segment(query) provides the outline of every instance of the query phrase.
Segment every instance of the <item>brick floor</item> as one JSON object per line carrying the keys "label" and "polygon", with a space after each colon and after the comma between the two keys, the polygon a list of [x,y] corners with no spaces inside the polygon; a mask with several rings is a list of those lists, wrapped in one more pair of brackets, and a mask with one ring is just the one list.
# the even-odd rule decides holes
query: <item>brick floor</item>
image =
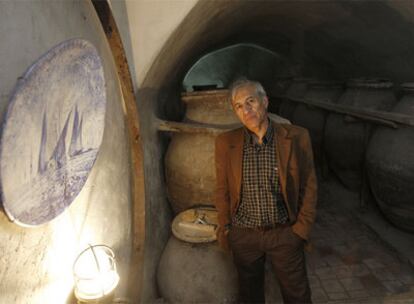
{"label": "brick floor", "polygon": [[311,287],[312,289],[312,301],[315,303],[325,303],[327,300],[328,302],[328,297],[324,289],[319,287]]}
{"label": "brick floor", "polygon": [[340,279],[341,284],[345,287],[346,291],[351,291],[362,290],[365,288],[360,279],[361,278],[355,277],[351,277],[353,278],[348,278]]}
{"label": "brick floor", "polygon": [[343,303],[371,304],[378,303],[401,303],[414,304],[414,270],[411,265],[400,260],[397,254],[370,229],[350,214],[337,209],[333,204],[335,200],[329,197],[329,193],[324,193],[322,184],[322,193],[318,208],[318,214],[312,234],[313,249],[307,253],[307,262],[313,302],[316,304]]}
{"label": "brick floor", "polygon": [[331,279],[327,280],[322,280],[321,283],[322,287],[329,293],[340,293],[345,292],[345,290],[338,280],[334,279]]}

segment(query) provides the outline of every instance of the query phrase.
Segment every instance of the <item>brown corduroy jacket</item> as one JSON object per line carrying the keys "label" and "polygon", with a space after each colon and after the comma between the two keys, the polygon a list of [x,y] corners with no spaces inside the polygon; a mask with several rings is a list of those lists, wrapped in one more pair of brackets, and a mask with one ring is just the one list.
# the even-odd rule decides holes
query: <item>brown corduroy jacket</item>
{"label": "brown corduroy jacket", "polygon": [[[273,123],[276,136],[275,144],[277,145],[280,183],[283,197],[286,203],[293,232],[303,239],[308,240],[310,232],[316,213],[317,191],[317,182],[314,167],[312,149],[308,132],[306,129],[293,125]],[[219,226],[217,234],[218,240],[221,247],[228,250],[228,242],[224,227],[226,224],[230,224],[240,202],[241,195],[244,134],[243,127],[219,135],[216,140],[215,153],[216,176],[217,182],[215,196],[215,204],[218,211]]]}

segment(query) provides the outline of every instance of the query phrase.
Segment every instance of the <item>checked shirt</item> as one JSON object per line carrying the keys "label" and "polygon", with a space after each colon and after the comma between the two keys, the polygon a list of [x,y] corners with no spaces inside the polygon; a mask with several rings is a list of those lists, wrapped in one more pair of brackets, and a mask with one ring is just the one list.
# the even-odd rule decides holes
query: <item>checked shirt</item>
{"label": "checked shirt", "polygon": [[267,227],[279,224],[285,224],[288,220],[288,213],[283,198],[281,194],[278,169],[276,141],[272,124],[270,123],[263,140],[262,145],[258,144],[256,136],[245,128],[245,134],[243,150],[242,183],[241,202],[232,221],[233,226],[249,228]]}

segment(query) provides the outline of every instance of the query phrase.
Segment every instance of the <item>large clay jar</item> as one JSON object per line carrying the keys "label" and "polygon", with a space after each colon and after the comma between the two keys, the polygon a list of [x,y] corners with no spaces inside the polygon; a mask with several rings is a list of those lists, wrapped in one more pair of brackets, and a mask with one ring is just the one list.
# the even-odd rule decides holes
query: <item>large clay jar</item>
{"label": "large clay jar", "polygon": [[267,93],[268,93],[269,100],[268,111],[272,113],[279,113],[279,110],[282,103],[285,99],[283,96],[287,93],[287,90],[290,86],[294,78],[290,77],[280,77],[275,80],[275,84],[270,89]]}
{"label": "large clay jar", "polygon": [[178,213],[195,206],[202,205],[214,205],[213,197],[215,186],[215,168],[214,157],[215,141],[216,135],[208,131],[208,127],[216,127],[223,128],[224,131],[239,122],[232,110],[231,105],[227,100],[228,90],[215,90],[213,91],[204,91],[187,93],[183,93],[182,99],[187,105],[184,121],[191,124],[195,123],[205,125],[207,131],[189,132],[185,131],[174,133],[168,148],[165,159],[165,164],[167,188],[168,197],[174,211]]}
{"label": "large clay jar", "polygon": [[[362,175],[366,149],[371,133],[371,126],[369,123],[340,114],[332,113],[328,115],[325,128],[324,147],[330,168],[339,179],[345,187],[353,191],[360,190],[362,182]],[[346,91],[342,94],[337,103],[341,105],[357,107],[363,109],[386,111],[390,110],[396,101],[392,83],[384,80],[372,79],[355,79],[348,82]]]}
{"label": "large clay jar", "polygon": [[[319,167],[321,166],[323,159],[323,144],[324,130],[326,119],[328,112],[320,108],[314,107],[304,104],[299,103],[296,107],[292,117],[292,123],[308,129],[311,138],[313,151],[314,153],[315,164]],[[330,103],[335,103],[343,91],[343,84],[337,82],[315,81],[309,84],[309,88],[304,97],[304,99]]]}
{"label": "large clay jar", "polygon": [[[369,182],[376,201],[386,217],[397,226],[414,233],[414,189],[413,185],[414,177],[414,127],[408,126],[400,125],[398,129],[393,129],[381,126],[376,129],[369,144],[366,157],[366,166]],[[391,112],[408,115],[414,115],[414,82],[402,85],[405,91],[401,100],[392,108]]]}
{"label": "large clay jar", "polygon": [[227,254],[218,247],[217,242],[201,244],[192,244],[181,241],[172,236],[169,240],[163,253],[158,267],[157,278],[159,290],[162,297],[169,303],[230,303],[235,302],[237,295],[237,272],[232,262],[230,254]]}
{"label": "large clay jar", "polygon": [[[306,78],[295,78],[290,85],[286,91],[286,92],[285,96],[289,98],[301,98],[304,96],[308,89],[308,85],[311,80],[312,79]],[[289,99],[284,99],[284,100],[281,104],[279,110],[279,115],[289,120],[293,119],[292,118],[293,113],[298,103],[287,100]]]}

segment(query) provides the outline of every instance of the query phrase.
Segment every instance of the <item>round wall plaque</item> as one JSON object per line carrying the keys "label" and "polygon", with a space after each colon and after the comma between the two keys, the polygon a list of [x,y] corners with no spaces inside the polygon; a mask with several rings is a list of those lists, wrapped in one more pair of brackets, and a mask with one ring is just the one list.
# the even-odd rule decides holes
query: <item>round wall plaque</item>
{"label": "round wall plaque", "polygon": [[95,48],[90,42],[80,39],[72,39],[63,42],[53,48],[34,63],[18,81],[10,100],[4,123],[0,152],[1,183],[4,209],[11,220],[23,226],[35,226],[48,222],[63,212],[73,201],[84,185],[96,159],[103,138],[106,101],[104,73],[101,60]]}

